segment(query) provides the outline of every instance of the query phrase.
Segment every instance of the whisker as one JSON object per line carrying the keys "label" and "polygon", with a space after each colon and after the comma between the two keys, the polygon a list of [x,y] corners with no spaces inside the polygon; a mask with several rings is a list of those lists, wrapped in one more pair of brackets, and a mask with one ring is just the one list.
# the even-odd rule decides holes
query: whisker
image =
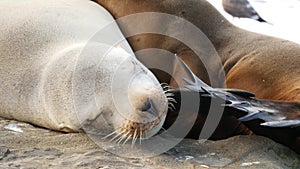
{"label": "whisker", "polygon": [[147,132],[144,133],[145,137],[143,138],[147,138]]}
{"label": "whisker", "polygon": [[119,135],[121,136],[119,138],[115,140],[115,144],[116,142],[119,146],[119,141],[122,140],[123,135]]}
{"label": "whisker", "polygon": [[142,132],[142,127],[140,125],[140,137],[139,142],[140,140],[140,146],[142,142],[143,130]]}
{"label": "whisker", "polygon": [[125,141],[124,140],[123,145],[127,143],[126,142],[131,138],[131,135],[129,135],[130,133],[129,131],[126,135],[127,137]]}
{"label": "whisker", "polygon": [[162,87],[166,92],[169,88],[169,86],[164,86]]}
{"label": "whisker", "polygon": [[134,146],[135,143],[137,138],[137,129],[135,129],[133,136],[132,142],[132,146]]}
{"label": "whisker", "polygon": [[159,85],[163,86],[161,87],[168,86],[168,84],[164,82]]}
{"label": "whisker", "polygon": [[161,87],[162,87],[165,93],[169,93],[171,91],[169,90],[173,88],[170,86],[168,85],[170,84],[165,83],[161,83]]}
{"label": "whisker", "polygon": [[110,141],[111,142],[112,142],[118,137],[124,133],[126,131],[120,131],[122,132],[115,134],[117,135],[113,137]]}
{"label": "whisker", "polygon": [[136,128],[134,134],[135,134],[134,139],[134,143],[135,145],[137,138],[138,140],[137,130]]}
{"label": "whisker", "polygon": [[113,135],[122,129],[117,129],[119,130],[116,130],[112,132],[106,136],[101,139],[105,139]]}
{"label": "whisker", "polygon": [[174,94],[172,93],[166,93],[165,95],[168,97],[174,97]]}
{"label": "whisker", "polygon": [[[127,133],[122,135],[120,139],[118,140],[117,144],[119,145],[127,136],[130,132],[129,130]],[[116,139],[116,141],[117,141],[117,140]]]}
{"label": "whisker", "polygon": [[169,102],[168,105],[169,107],[168,108],[172,111],[176,110],[176,108],[173,103]]}
{"label": "whisker", "polygon": [[167,92],[172,92],[173,90],[173,88],[169,86],[170,87],[166,90],[164,91]]}
{"label": "whisker", "polygon": [[117,134],[111,139],[108,141],[112,142],[122,134],[119,133]]}
{"label": "whisker", "polygon": [[167,98],[169,102],[177,103],[177,101],[173,98],[169,97]]}
{"label": "whisker", "polygon": [[161,127],[161,130],[166,131],[168,131],[163,127]]}
{"label": "whisker", "polygon": [[168,91],[172,90],[174,88],[172,86],[168,86]]}

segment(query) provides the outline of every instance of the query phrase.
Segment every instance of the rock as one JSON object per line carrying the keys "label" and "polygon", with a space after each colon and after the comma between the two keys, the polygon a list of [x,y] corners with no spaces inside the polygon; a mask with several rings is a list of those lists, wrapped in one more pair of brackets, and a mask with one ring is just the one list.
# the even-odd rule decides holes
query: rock
{"label": "rock", "polygon": [[109,168],[127,168],[125,169],[146,168],[156,169],[167,168],[245,168],[249,169],[253,168],[298,168],[300,165],[300,156],[289,149],[267,138],[259,136],[237,136],[224,140],[214,141],[190,140],[186,139],[171,149],[162,154],[153,157],[145,158],[127,158],[118,156],[103,150],[92,141],[86,134],[80,133],[63,133],[51,131],[29,125],[23,125],[23,133],[16,133],[3,129],[3,126],[12,123],[16,123],[15,121],[3,120],[0,119],[0,159],[1,167],[6,168],[76,168],[98,168],[102,169]]}
{"label": "rock", "polygon": [[6,158],[7,154],[9,154],[10,151],[9,150],[7,147],[0,147],[0,160],[2,160],[5,156]]}

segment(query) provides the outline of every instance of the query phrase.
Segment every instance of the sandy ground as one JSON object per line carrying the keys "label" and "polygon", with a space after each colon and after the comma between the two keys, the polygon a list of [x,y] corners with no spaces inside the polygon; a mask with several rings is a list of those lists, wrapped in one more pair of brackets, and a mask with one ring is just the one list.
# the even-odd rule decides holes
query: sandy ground
{"label": "sandy ground", "polygon": [[[0,119],[0,168],[21,168],[25,169],[42,168],[152,168],[156,169],[165,168],[256,168],[300,168],[300,157],[289,149],[266,138],[257,136],[238,136],[226,140],[216,141],[207,141],[203,143],[197,140],[184,140],[172,149],[154,157],[140,158],[129,158],[121,157],[106,151],[97,145],[84,133],[62,133],[36,127],[29,124],[14,121],[10,120]],[[8,124],[17,126],[20,131],[14,131],[6,129]]]}

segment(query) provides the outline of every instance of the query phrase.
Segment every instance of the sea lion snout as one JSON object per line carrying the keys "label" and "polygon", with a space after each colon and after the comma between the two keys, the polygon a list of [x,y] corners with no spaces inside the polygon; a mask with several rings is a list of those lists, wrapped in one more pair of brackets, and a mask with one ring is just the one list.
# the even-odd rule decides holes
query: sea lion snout
{"label": "sea lion snout", "polygon": [[[137,138],[148,138],[152,136],[158,132],[161,128],[164,122],[168,108],[168,101],[163,89],[159,86],[158,82],[152,82],[151,78],[143,79],[143,75],[139,75],[131,81],[131,84],[128,90],[128,103],[120,103],[129,105],[125,106],[129,109],[118,109],[123,112],[115,113],[116,120],[120,121],[113,124],[120,124],[117,126],[115,126],[115,130],[121,134],[126,137]],[[139,84],[142,79],[144,85],[136,85],[138,82]]]}
{"label": "sea lion snout", "polygon": [[129,138],[132,138],[132,143],[134,143],[137,138],[144,139],[150,138],[158,132],[161,128],[165,120],[168,107],[168,102],[167,98],[162,89],[153,86],[152,88],[148,90],[139,88],[135,88],[135,90],[129,90],[129,103],[120,103],[123,104],[129,104],[126,106],[130,109],[125,110],[120,108],[121,112],[114,112],[113,117],[113,124],[116,132],[112,133],[112,135],[115,135],[112,140],[115,140],[121,142],[127,142]]}
{"label": "sea lion snout", "polygon": [[125,118],[129,121],[145,126],[149,130],[162,121],[166,115],[168,107],[168,102],[167,98],[162,89],[161,89],[156,86],[152,86],[150,89],[146,88],[142,89],[137,89],[129,92],[129,105],[132,109],[131,108],[132,112],[127,112]]}

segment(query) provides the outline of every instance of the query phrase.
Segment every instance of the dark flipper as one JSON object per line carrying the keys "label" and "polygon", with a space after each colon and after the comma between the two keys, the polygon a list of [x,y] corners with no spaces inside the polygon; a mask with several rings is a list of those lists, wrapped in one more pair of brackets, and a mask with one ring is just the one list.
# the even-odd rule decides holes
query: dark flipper
{"label": "dark flipper", "polygon": [[238,117],[240,121],[248,121],[256,119],[260,119],[265,122],[260,124],[263,126],[276,127],[300,127],[300,103],[286,102],[272,101],[260,99],[255,98],[254,94],[249,92],[237,89],[216,89],[210,87],[194,75],[191,71],[181,59],[177,58],[184,70],[188,72],[188,78],[183,77],[186,83],[185,87],[192,92],[196,92],[200,94],[201,98],[207,97],[212,98],[218,98],[223,100],[225,104],[219,106],[224,106],[226,110],[230,110],[234,112]]}
{"label": "dark flipper", "polygon": [[251,97],[255,97],[255,94],[254,94],[250,92],[238,89],[234,89],[222,88],[224,89],[220,89],[220,90],[234,94],[245,97],[250,98]]}
{"label": "dark flipper", "polygon": [[[171,90],[170,92],[174,94],[174,97],[180,106],[181,100],[181,92],[185,95],[194,95],[198,94],[200,97],[200,102],[195,101],[192,99],[187,102],[190,104],[199,104],[199,112],[189,112],[189,110],[185,111],[186,115],[186,119],[183,123],[188,125],[190,114],[199,113],[193,127],[187,137],[193,138],[197,138],[202,128],[210,108],[215,106],[224,108],[224,112],[211,112],[214,113],[223,113],[222,118],[214,134],[209,139],[217,139],[229,137],[233,135],[244,134],[251,134],[251,132],[268,137],[291,148],[295,151],[300,154],[300,103],[286,102],[273,101],[258,99],[254,97],[255,95],[246,91],[231,89],[214,89],[207,85],[194,75],[179,57],[178,60],[183,67],[185,71],[188,71],[187,76],[182,77],[185,83],[185,88]],[[181,108],[175,104],[176,110],[167,114],[166,127],[167,129],[176,119],[176,111]],[[219,104],[215,104],[211,107],[211,100],[213,99],[220,100]],[[233,132],[227,132],[231,130]]]}

